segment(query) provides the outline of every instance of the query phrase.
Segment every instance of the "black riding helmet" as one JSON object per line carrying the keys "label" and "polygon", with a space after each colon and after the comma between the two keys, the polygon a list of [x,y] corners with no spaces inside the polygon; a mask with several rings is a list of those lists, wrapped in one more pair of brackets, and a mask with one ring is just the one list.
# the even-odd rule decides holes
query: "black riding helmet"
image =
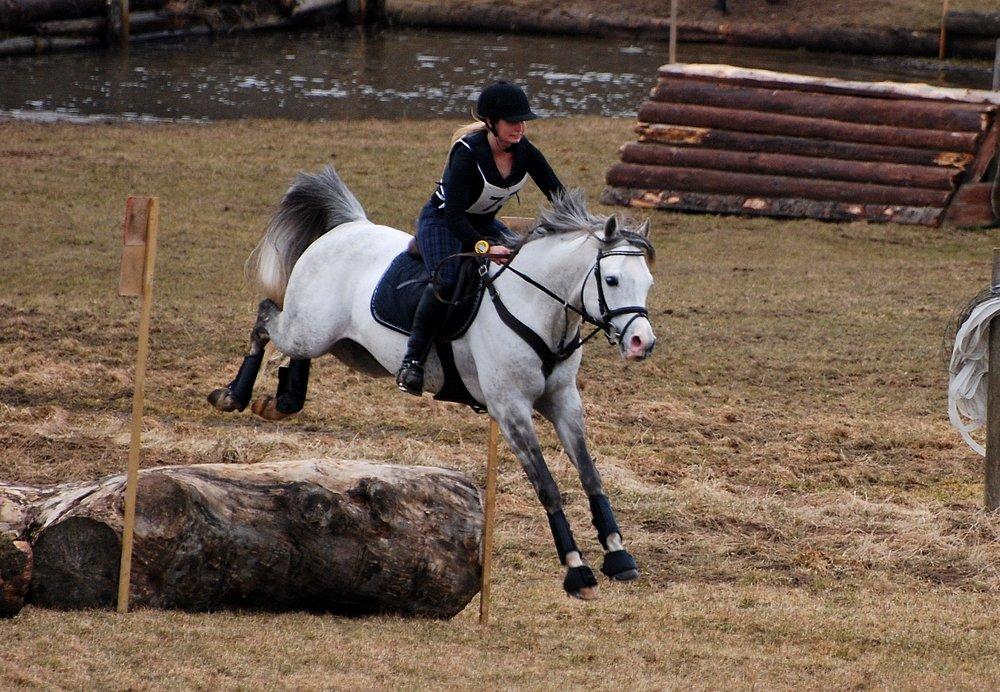
{"label": "black riding helmet", "polygon": [[532,111],[526,94],[519,86],[503,81],[498,81],[482,91],[477,101],[476,114],[479,119],[484,121],[488,120],[494,123],[498,119],[502,119],[512,123],[536,119],[538,116]]}

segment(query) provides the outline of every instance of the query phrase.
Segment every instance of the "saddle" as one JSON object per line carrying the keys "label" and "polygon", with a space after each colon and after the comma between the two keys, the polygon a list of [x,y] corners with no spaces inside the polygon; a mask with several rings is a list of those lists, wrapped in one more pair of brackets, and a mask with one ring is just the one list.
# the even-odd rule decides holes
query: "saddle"
{"label": "saddle", "polygon": [[[479,268],[485,260],[470,259],[462,263],[460,275],[444,325],[440,328],[435,339],[435,348],[444,372],[444,384],[434,399],[465,404],[480,413],[486,410],[484,404],[472,397],[462,381],[455,363],[451,342],[463,336],[476,317],[485,291],[485,275],[480,275]],[[424,289],[431,280],[422,259],[405,250],[394,258],[378,283],[371,299],[370,310],[373,318],[380,324],[407,336],[411,334],[414,316]]]}

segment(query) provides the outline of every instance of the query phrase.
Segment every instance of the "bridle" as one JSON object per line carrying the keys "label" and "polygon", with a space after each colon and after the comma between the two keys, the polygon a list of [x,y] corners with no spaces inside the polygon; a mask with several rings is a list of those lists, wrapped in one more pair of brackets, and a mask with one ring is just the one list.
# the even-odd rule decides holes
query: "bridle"
{"label": "bridle", "polygon": [[[519,249],[509,255],[507,261],[496,273],[489,275],[489,256],[472,253],[458,253],[447,258],[443,262],[455,257],[476,257],[482,261],[479,272],[498,314],[503,322],[533,348],[542,361],[543,374],[547,377],[558,363],[565,360],[597,334],[603,332],[610,345],[618,344],[633,322],[640,318],[648,318],[648,311],[644,306],[636,305],[611,308],[606,299],[601,263],[608,256],[628,256],[645,257],[646,253],[641,250],[613,249],[606,251],[599,247],[595,261],[584,277],[579,290],[579,308],[530,276],[513,267],[512,263],[518,253]],[[567,340],[569,320],[567,314],[566,327],[562,337],[553,351],[541,337],[513,315],[503,302],[494,284],[505,271],[509,271],[562,305],[566,313],[573,312],[583,321],[595,328],[583,339],[579,328],[573,337]],[[599,316],[592,315],[586,310],[585,292],[588,281],[592,273],[596,279]],[[622,329],[618,329],[611,320],[622,315],[632,315]]]}

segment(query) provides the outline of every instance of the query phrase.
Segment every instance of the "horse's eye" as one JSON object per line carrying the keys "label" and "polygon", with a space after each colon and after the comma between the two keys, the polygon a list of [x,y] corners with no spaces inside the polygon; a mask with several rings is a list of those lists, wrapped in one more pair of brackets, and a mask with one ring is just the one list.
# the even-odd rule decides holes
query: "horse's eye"
{"label": "horse's eye", "polygon": [[618,285],[618,278],[615,276],[606,276],[605,279],[605,283],[609,286],[613,287]]}

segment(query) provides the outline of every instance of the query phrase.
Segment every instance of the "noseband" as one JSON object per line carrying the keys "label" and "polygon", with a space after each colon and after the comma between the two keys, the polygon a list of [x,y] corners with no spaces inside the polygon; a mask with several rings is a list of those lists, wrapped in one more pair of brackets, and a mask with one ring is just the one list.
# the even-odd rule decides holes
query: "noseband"
{"label": "noseband", "polygon": [[[601,261],[608,256],[630,256],[645,257],[645,252],[633,250],[613,250],[606,252],[599,249],[594,264],[584,277],[580,290],[580,308],[573,305],[534,279],[511,266],[514,254],[502,268],[488,280],[487,287],[492,301],[502,321],[532,347],[542,361],[543,374],[548,377],[556,365],[569,357],[599,332],[603,332],[610,344],[617,344],[634,321],[641,317],[648,318],[648,310],[642,305],[609,308],[603,287],[604,283],[601,268]],[[585,322],[594,326],[594,330],[581,340],[580,330],[567,342],[565,332],[555,350],[551,349],[541,337],[511,313],[501,299],[493,283],[505,271],[509,271],[563,305],[565,311],[573,311]],[[585,288],[592,273],[597,283],[599,316],[593,316],[586,309]],[[620,331],[612,322],[613,318],[627,314],[633,315]],[[480,272],[485,275],[488,270],[488,261],[480,267]]]}

